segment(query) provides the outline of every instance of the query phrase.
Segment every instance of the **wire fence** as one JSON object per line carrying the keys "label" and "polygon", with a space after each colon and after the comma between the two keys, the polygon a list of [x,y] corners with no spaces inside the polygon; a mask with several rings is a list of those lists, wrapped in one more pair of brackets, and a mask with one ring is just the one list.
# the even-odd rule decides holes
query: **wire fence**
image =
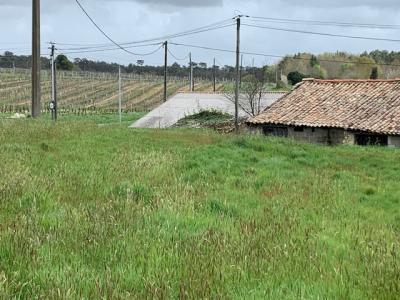
{"label": "wire fence", "polygon": [[[60,113],[64,111],[72,113],[95,113],[102,111],[117,109],[119,93],[118,80],[118,74],[104,73],[65,71],[57,71],[57,94],[58,106]],[[163,102],[163,88],[164,76],[144,74],[122,74],[122,93],[123,97],[122,108],[127,111],[148,111]],[[1,68],[0,73],[0,112],[30,112],[31,96],[31,73],[30,69]],[[51,99],[51,71],[41,71],[42,111],[46,112]],[[189,78],[184,78],[169,76],[167,87],[167,96],[169,97],[179,92],[189,92]],[[196,82],[195,90],[199,92],[213,92],[213,83],[208,80],[198,78]],[[226,81],[218,81],[217,86],[217,91],[222,91]]]}

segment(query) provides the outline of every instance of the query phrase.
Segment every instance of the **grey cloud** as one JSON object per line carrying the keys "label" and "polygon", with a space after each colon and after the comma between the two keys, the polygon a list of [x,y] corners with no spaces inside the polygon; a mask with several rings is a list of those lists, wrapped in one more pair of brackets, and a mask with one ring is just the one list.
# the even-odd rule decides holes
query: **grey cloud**
{"label": "grey cloud", "polygon": [[322,8],[327,7],[369,7],[385,9],[386,8],[400,8],[400,2],[397,0],[378,0],[380,1],[374,0],[337,0],[333,1],[329,0],[305,0],[301,1],[295,0],[282,0],[283,3],[287,3],[294,6],[309,7],[318,7]]}
{"label": "grey cloud", "polygon": [[[99,0],[105,2],[135,2],[141,4],[145,4],[162,6],[185,7],[189,8],[196,7],[208,7],[223,6],[223,0],[161,0],[103,0]],[[23,0],[12,0],[14,1],[6,0],[0,0],[0,5],[13,6],[31,6],[31,1]],[[75,1],[70,1],[69,3],[64,0],[52,0],[50,3],[53,5],[63,5],[74,4]],[[83,0],[81,4],[85,4],[85,2],[92,2],[96,0]]]}
{"label": "grey cloud", "polygon": [[[148,4],[165,6],[186,7],[205,7],[222,6],[223,4],[223,0],[166,0],[162,1],[158,0],[131,0],[132,1],[137,2],[143,4]],[[125,0],[125,1],[129,1],[129,0]]]}

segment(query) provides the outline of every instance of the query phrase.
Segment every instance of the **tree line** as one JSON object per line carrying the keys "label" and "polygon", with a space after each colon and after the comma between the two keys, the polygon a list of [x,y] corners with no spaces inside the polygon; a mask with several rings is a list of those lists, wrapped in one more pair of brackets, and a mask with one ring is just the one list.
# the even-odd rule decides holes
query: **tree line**
{"label": "tree line", "polygon": [[319,55],[315,55],[308,53],[299,53],[292,57],[287,56],[279,62],[278,67],[283,75],[286,75],[289,82],[293,84],[297,83],[306,77],[321,79],[386,79],[400,77],[400,52],[393,52],[376,50],[371,52],[365,52],[359,55],[350,54],[345,52],[325,53]]}
{"label": "tree line", "polygon": [[[243,76],[247,74],[263,73],[264,81],[286,85],[286,78],[292,85],[306,77],[326,79],[345,79],[349,78],[358,79],[394,78],[400,76],[400,52],[381,50],[376,50],[357,55],[344,52],[326,53],[316,55],[309,53],[300,53],[293,56],[287,56],[276,64],[260,68],[256,67],[244,67],[241,72]],[[77,58],[70,60],[63,54],[56,56],[57,67],[62,70],[67,70],[112,73],[118,73],[119,64],[91,60],[84,58]],[[215,70],[217,79],[233,80],[236,75],[235,67],[227,65],[214,67],[203,62],[192,62],[196,78],[211,79]],[[15,55],[11,52],[5,52],[0,58],[0,68],[22,68],[27,69],[31,68],[31,56]],[[122,66],[122,71],[126,73],[155,75],[162,76],[164,72],[164,67],[146,65],[142,59],[137,62]],[[187,77],[190,71],[190,64],[180,64],[175,62],[167,68],[170,76]],[[50,62],[48,58],[42,57],[42,69],[50,69]]]}

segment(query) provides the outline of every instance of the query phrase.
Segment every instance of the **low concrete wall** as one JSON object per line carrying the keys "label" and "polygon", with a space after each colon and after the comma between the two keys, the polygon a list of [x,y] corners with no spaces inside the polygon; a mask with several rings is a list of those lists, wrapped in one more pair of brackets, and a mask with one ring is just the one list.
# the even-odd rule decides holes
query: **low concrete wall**
{"label": "low concrete wall", "polygon": [[339,144],[350,143],[348,144],[354,143],[354,138],[352,139],[345,130],[338,129],[318,128],[304,128],[303,131],[298,131],[299,129],[295,130],[295,127],[289,127],[289,136],[297,140],[307,141],[307,142],[320,144],[341,145]]}
{"label": "low concrete wall", "polygon": [[388,146],[391,147],[400,147],[400,136],[389,136],[388,139]]}
{"label": "low concrete wall", "polygon": [[[272,136],[282,136],[282,128],[286,130],[287,128],[287,137],[292,138],[296,140],[305,141],[311,143],[335,145],[342,145],[340,144],[352,145],[356,144],[356,133],[342,129],[320,128],[312,128],[306,127],[302,128],[296,127],[274,126],[260,125],[256,126],[252,125],[247,127],[247,132],[251,134],[258,134],[262,135],[264,134]],[[388,147],[400,147],[400,136],[388,136]]]}
{"label": "low concrete wall", "polygon": [[263,135],[263,130],[262,126],[258,126],[248,125],[246,127],[246,133],[248,133],[254,135]]}
{"label": "low concrete wall", "polygon": [[310,128],[306,127],[299,129],[301,128],[278,126],[268,126],[260,125],[258,126],[248,126],[248,132],[251,134],[263,134],[268,131],[271,132],[267,135],[275,136],[279,136],[278,132],[283,133],[278,128],[287,128],[287,137],[297,140],[303,141],[311,143],[324,144],[336,145],[345,144],[355,144],[355,139],[354,135],[350,132],[340,129],[318,128]]}

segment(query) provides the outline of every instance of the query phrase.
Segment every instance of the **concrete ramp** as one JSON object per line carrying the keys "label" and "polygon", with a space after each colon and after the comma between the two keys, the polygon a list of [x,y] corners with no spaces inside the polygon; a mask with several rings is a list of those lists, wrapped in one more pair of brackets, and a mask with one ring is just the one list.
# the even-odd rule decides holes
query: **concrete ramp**
{"label": "concrete ramp", "polygon": [[[235,111],[234,103],[227,99],[225,95],[221,94],[188,93],[179,93],[171,98],[167,101],[133,124],[130,128],[167,128],[173,126],[180,120],[188,116],[196,114],[203,110],[210,110],[212,109],[233,115]],[[270,105],[286,94],[284,93],[266,93],[261,102],[263,109]],[[245,117],[249,116],[244,111],[240,110],[240,116]]]}

